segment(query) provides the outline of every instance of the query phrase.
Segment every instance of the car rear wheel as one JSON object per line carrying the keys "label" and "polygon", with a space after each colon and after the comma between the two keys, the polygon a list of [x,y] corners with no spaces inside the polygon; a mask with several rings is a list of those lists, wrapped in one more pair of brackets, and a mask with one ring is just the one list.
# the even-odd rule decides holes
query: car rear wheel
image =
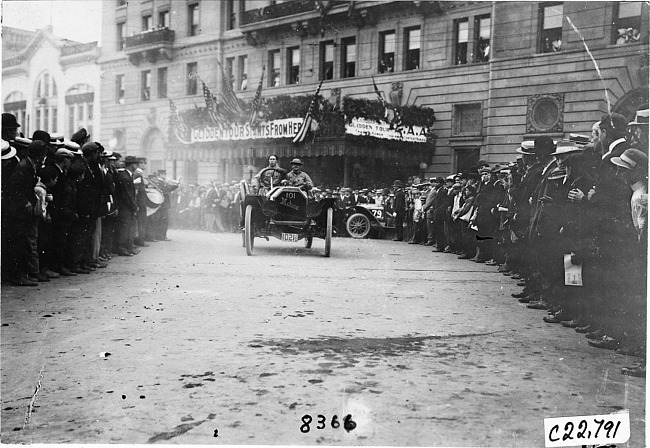
{"label": "car rear wheel", "polygon": [[305,238],[305,243],[304,243],[306,248],[308,249],[312,247],[313,239],[314,238],[310,236]]}
{"label": "car rear wheel", "polygon": [[369,233],[371,229],[371,225],[370,221],[368,217],[361,213],[355,213],[349,217],[346,223],[346,228],[349,235],[354,238],[365,238]]}
{"label": "car rear wheel", "polygon": [[327,223],[325,239],[325,257],[330,257],[333,226],[333,208],[327,208]]}
{"label": "car rear wheel", "polygon": [[246,251],[247,255],[249,256],[253,255],[254,239],[253,231],[252,226],[252,219],[253,205],[247,205],[245,213],[245,226],[244,235]]}

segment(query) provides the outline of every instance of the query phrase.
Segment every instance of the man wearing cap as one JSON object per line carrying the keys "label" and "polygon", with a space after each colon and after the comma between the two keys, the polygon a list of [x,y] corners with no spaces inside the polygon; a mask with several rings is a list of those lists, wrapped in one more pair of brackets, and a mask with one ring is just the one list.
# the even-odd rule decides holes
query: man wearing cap
{"label": "man wearing cap", "polygon": [[432,177],[430,180],[430,186],[425,195],[426,199],[423,205],[423,211],[425,215],[425,222],[427,233],[427,237],[426,241],[421,243],[422,245],[431,246],[435,245],[435,231],[433,223],[433,208],[432,210],[433,203],[441,184],[437,179]]}
{"label": "man wearing cap", "polygon": [[133,174],[138,167],[140,162],[138,158],[133,156],[127,156],[124,161],[125,168],[118,176],[116,183],[116,200],[118,208],[118,228],[117,241],[118,255],[125,256],[130,256],[138,254],[133,245],[135,218],[138,209],[136,201],[136,197],[135,186],[133,180]]}
{"label": "man wearing cap", "polygon": [[393,214],[395,221],[395,236],[394,241],[404,241],[404,222],[406,215],[406,201],[405,194],[402,187],[402,182],[399,180],[395,180],[393,185],[394,189]]}
{"label": "man wearing cap", "polygon": [[291,171],[287,174],[286,178],[288,185],[299,187],[303,190],[308,191],[313,188],[313,183],[311,179],[307,174],[302,171],[302,166],[303,164],[300,158],[294,158],[291,162]]}

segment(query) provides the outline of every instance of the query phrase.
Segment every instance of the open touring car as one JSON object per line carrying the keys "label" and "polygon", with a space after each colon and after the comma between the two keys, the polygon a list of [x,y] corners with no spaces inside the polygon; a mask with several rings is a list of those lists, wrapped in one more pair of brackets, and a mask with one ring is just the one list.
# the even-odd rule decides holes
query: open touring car
{"label": "open touring car", "polygon": [[[292,186],[284,186],[264,185],[263,194],[256,194],[251,191],[246,181],[239,182],[243,200],[241,204],[242,210],[242,226],[243,245],[248,256],[253,254],[255,238],[263,238],[267,240],[271,236],[286,242],[297,242],[304,239],[305,248],[312,248],[313,238],[320,238],[325,240],[325,256],[330,257],[333,228],[334,198],[327,198],[316,201],[300,188]],[[264,175],[260,175],[260,179],[264,179]]]}
{"label": "open touring car", "polygon": [[354,238],[364,238],[369,237],[372,233],[376,235],[382,235],[388,229],[394,229],[394,219],[391,213],[387,212],[383,205],[377,205],[373,203],[364,204],[360,203],[346,210],[345,227],[348,234]]}

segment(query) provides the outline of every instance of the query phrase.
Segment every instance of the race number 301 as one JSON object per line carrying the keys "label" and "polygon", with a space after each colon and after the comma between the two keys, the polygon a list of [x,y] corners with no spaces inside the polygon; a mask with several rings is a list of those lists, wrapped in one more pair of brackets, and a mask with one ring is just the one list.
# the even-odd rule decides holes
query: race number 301
{"label": "race number 301", "polygon": [[585,416],[550,418],[544,419],[545,447],[559,447],[578,446],[594,444],[615,444],[627,442],[630,436],[630,428],[629,413],[627,410],[622,412],[613,414]]}

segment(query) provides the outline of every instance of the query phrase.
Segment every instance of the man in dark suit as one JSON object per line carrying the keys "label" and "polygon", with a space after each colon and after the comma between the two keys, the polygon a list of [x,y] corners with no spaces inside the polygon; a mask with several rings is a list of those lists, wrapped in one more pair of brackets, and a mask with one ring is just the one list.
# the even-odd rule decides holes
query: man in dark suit
{"label": "man in dark suit", "polygon": [[395,218],[395,236],[394,241],[403,241],[404,237],[403,233],[405,228],[403,226],[406,215],[406,201],[405,194],[402,188],[402,182],[399,180],[395,180],[393,185],[395,196],[393,206],[393,214]]}
{"label": "man in dark suit", "polygon": [[116,184],[116,198],[118,209],[118,255],[125,256],[131,256],[138,253],[134,248],[133,241],[135,218],[138,208],[136,201],[136,193],[133,178],[133,174],[138,167],[140,160],[133,156],[127,156],[124,161],[125,165],[125,169],[119,173]]}
{"label": "man in dark suit", "polygon": [[433,179],[433,187],[435,190],[430,206],[435,243],[436,247],[432,250],[435,252],[443,252],[446,244],[446,238],[444,228],[444,224],[447,211],[451,201],[443,185],[445,180],[441,177],[437,177]]}
{"label": "man in dark suit", "polygon": [[34,207],[37,201],[34,190],[37,180],[36,169],[40,167],[47,148],[43,142],[37,141],[29,144],[28,149],[28,156],[17,165],[8,180],[6,193],[7,205],[3,205],[3,213],[14,218],[8,222],[7,230],[8,234],[7,248],[3,249],[9,252],[9,261],[8,272],[10,280],[15,286],[36,286],[37,282],[28,276],[29,272],[28,259],[30,251],[29,246],[30,235],[37,235],[38,222],[34,213]]}

